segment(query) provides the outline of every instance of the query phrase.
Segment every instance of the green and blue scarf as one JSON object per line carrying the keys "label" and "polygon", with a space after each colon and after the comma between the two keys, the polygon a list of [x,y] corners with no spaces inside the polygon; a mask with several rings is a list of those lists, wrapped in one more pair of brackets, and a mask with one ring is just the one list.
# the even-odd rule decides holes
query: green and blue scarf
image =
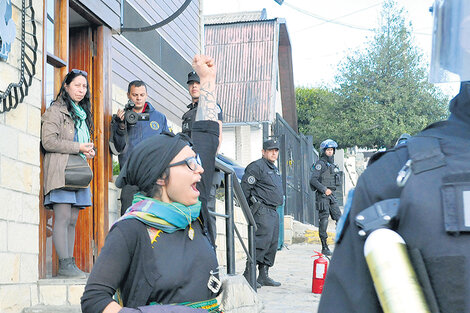
{"label": "green and blue scarf", "polygon": [[178,230],[183,230],[189,225],[188,220],[192,222],[196,220],[199,216],[201,207],[201,203],[199,200],[195,205],[187,206],[176,202],[170,203],[163,202],[153,198],[147,197],[138,192],[134,197],[132,206],[128,208],[126,212],[118,221],[134,218],[153,228],[159,229],[167,233],[172,233]]}
{"label": "green and blue scarf", "polygon": [[[90,134],[86,121],[87,116],[85,111],[82,107],[78,105],[73,101],[71,101],[73,109],[75,113],[78,118],[78,121],[75,121],[75,127],[77,131],[78,141],[80,143],[86,143],[90,142]],[[81,156],[85,158],[85,157],[81,152],[80,154]]]}

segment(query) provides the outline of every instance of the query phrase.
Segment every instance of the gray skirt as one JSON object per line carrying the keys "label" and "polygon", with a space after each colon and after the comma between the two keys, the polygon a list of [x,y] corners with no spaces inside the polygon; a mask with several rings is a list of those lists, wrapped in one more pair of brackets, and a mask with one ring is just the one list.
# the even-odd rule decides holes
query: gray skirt
{"label": "gray skirt", "polygon": [[91,194],[90,186],[86,188],[75,191],[71,191],[59,189],[55,189],[50,191],[45,197],[44,205],[49,209],[52,209],[52,205],[58,203],[63,203],[70,204],[74,207],[79,207],[77,208],[83,209],[92,205]]}

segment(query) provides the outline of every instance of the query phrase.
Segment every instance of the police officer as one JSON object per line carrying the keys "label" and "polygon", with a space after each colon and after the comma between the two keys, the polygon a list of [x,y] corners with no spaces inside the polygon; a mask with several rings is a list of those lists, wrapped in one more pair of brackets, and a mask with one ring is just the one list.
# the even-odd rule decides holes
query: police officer
{"label": "police officer", "polygon": [[[433,36],[433,52],[431,62],[431,79],[448,70],[462,80],[459,94],[451,100],[449,108],[451,114],[448,120],[434,123],[418,134],[410,138],[406,144],[400,145],[384,154],[367,168],[358,180],[349,214],[346,209],[338,225],[337,243],[328,272],[319,307],[318,313],[339,312],[383,312],[375,292],[373,282],[363,254],[364,240],[358,221],[366,210],[388,199],[400,199],[396,217],[390,216],[395,222],[390,227],[404,239],[410,252],[412,264],[423,287],[424,295],[430,312],[452,313],[457,312],[470,312],[470,228],[463,216],[469,216],[470,170],[470,76],[470,38],[467,34],[470,27],[470,4],[468,0],[440,0],[435,2],[433,10],[435,21]],[[343,222],[342,231],[338,231]]]}
{"label": "police officer", "polygon": [[[188,111],[183,114],[182,119],[182,132],[190,137],[191,137],[191,133],[192,125],[195,120],[197,109],[200,93],[200,79],[196,72],[193,71],[188,73],[187,84],[189,93],[193,102],[187,105]],[[219,143],[221,142],[222,126],[223,117],[221,108],[219,104],[217,104],[217,108],[218,120],[220,128]]]}
{"label": "police officer", "polygon": [[[207,195],[201,194],[200,199],[203,204],[207,203],[207,208],[214,213],[216,210],[216,199],[215,197],[217,188],[221,181],[224,174],[215,169],[214,160],[200,159],[205,166],[204,167],[206,174],[202,181],[197,186],[199,190],[202,183],[205,185],[202,189],[207,191]],[[187,107],[189,110],[182,115],[182,132],[191,138],[192,125],[196,119],[196,115],[200,94],[200,78],[196,72],[193,71],[188,73],[187,85],[192,101]],[[210,221],[207,226],[210,234],[215,242],[217,232],[216,227],[216,218],[214,215],[210,215]],[[219,125],[219,149],[222,139],[222,111],[220,105],[216,103],[217,121]],[[196,152],[203,157],[208,154],[198,151],[198,147],[195,148]]]}
{"label": "police officer", "polygon": [[401,134],[396,143],[395,146],[396,147],[400,145],[405,144],[411,137],[412,136],[407,133],[402,133],[404,134]]}
{"label": "police officer", "polygon": [[333,193],[340,184],[340,176],[339,169],[335,163],[334,165],[334,158],[335,150],[338,146],[336,142],[330,139],[327,139],[320,144],[320,149],[321,153],[320,158],[312,167],[312,172],[310,182],[311,188],[316,191],[316,208],[319,212],[319,235],[322,245],[322,253],[328,256],[332,254],[327,244],[327,233],[328,221],[330,214],[334,221],[338,221],[341,215],[341,212],[337,203],[337,201]]}
{"label": "police officer", "polygon": [[[262,158],[251,163],[246,167],[244,175],[242,179],[241,186],[252,211],[257,226],[257,230],[255,234],[256,256],[256,261],[258,265],[259,273],[257,281],[261,286],[279,286],[282,284],[269,277],[268,269],[274,265],[278,245],[279,227],[279,216],[275,208],[283,203],[283,194],[282,181],[280,173],[274,162],[278,159],[279,153],[279,143],[274,140],[268,140],[263,143]],[[245,271],[244,276],[247,277],[248,271],[248,267]]]}

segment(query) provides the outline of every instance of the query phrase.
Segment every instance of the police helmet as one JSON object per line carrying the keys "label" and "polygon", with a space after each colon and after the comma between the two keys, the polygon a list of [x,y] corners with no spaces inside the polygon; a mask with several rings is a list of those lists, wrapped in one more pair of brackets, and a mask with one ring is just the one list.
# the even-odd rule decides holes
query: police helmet
{"label": "police helmet", "polygon": [[398,139],[395,145],[395,147],[399,146],[400,145],[405,144],[411,137],[412,136],[407,133],[403,133]]}
{"label": "police helmet", "polygon": [[432,9],[434,19],[433,32],[433,37],[431,61],[430,76],[430,82],[435,83],[441,82],[462,81],[470,81],[470,1],[466,0],[436,0]]}
{"label": "police helmet", "polygon": [[331,139],[328,139],[324,141],[320,144],[320,149],[321,153],[324,153],[327,148],[333,148],[335,153],[335,149],[339,146],[338,145],[335,141]]}

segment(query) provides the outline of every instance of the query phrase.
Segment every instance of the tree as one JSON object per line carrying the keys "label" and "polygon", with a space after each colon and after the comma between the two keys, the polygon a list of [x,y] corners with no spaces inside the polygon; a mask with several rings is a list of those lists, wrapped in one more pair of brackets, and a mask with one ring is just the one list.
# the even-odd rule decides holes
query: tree
{"label": "tree", "polygon": [[[447,105],[447,98],[440,93],[433,85],[427,82],[427,71],[423,63],[423,55],[414,45],[411,33],[411,24],[406,21],[403,9],[397,7],[395,0],[386,0],[383,7],[380,26],[376,31],[373,38],[364,49],[351,53],[339,66],[339,73],[334,80],[338,87],[331,91],[335,94],[334,100],[328,111],[333,120],[325,121],[309,128],[317,127],[334,128],[328,137],[333,137],[343,147],[357,146],[371,148],[392,147],[400,135],[405,132],[412,134],[416,133],[431,123],[445,118],[448,114]],[[320,140],[314,137],[314,142]]]}
{"label": "tree", "polygon": [[296,99],[298,119],[299,131],[305,134],[312,135],[314,139],[314,143],[318,144],[325,139],[332,137],[333,138],[337,138],[340,133],[338,131],[338,122],[336,118],[333,114],[335,110],[331,110],[337,105],[338,100],[338,96],[329,90],[324,88],[308,88],[300,87],[296,89]]}

